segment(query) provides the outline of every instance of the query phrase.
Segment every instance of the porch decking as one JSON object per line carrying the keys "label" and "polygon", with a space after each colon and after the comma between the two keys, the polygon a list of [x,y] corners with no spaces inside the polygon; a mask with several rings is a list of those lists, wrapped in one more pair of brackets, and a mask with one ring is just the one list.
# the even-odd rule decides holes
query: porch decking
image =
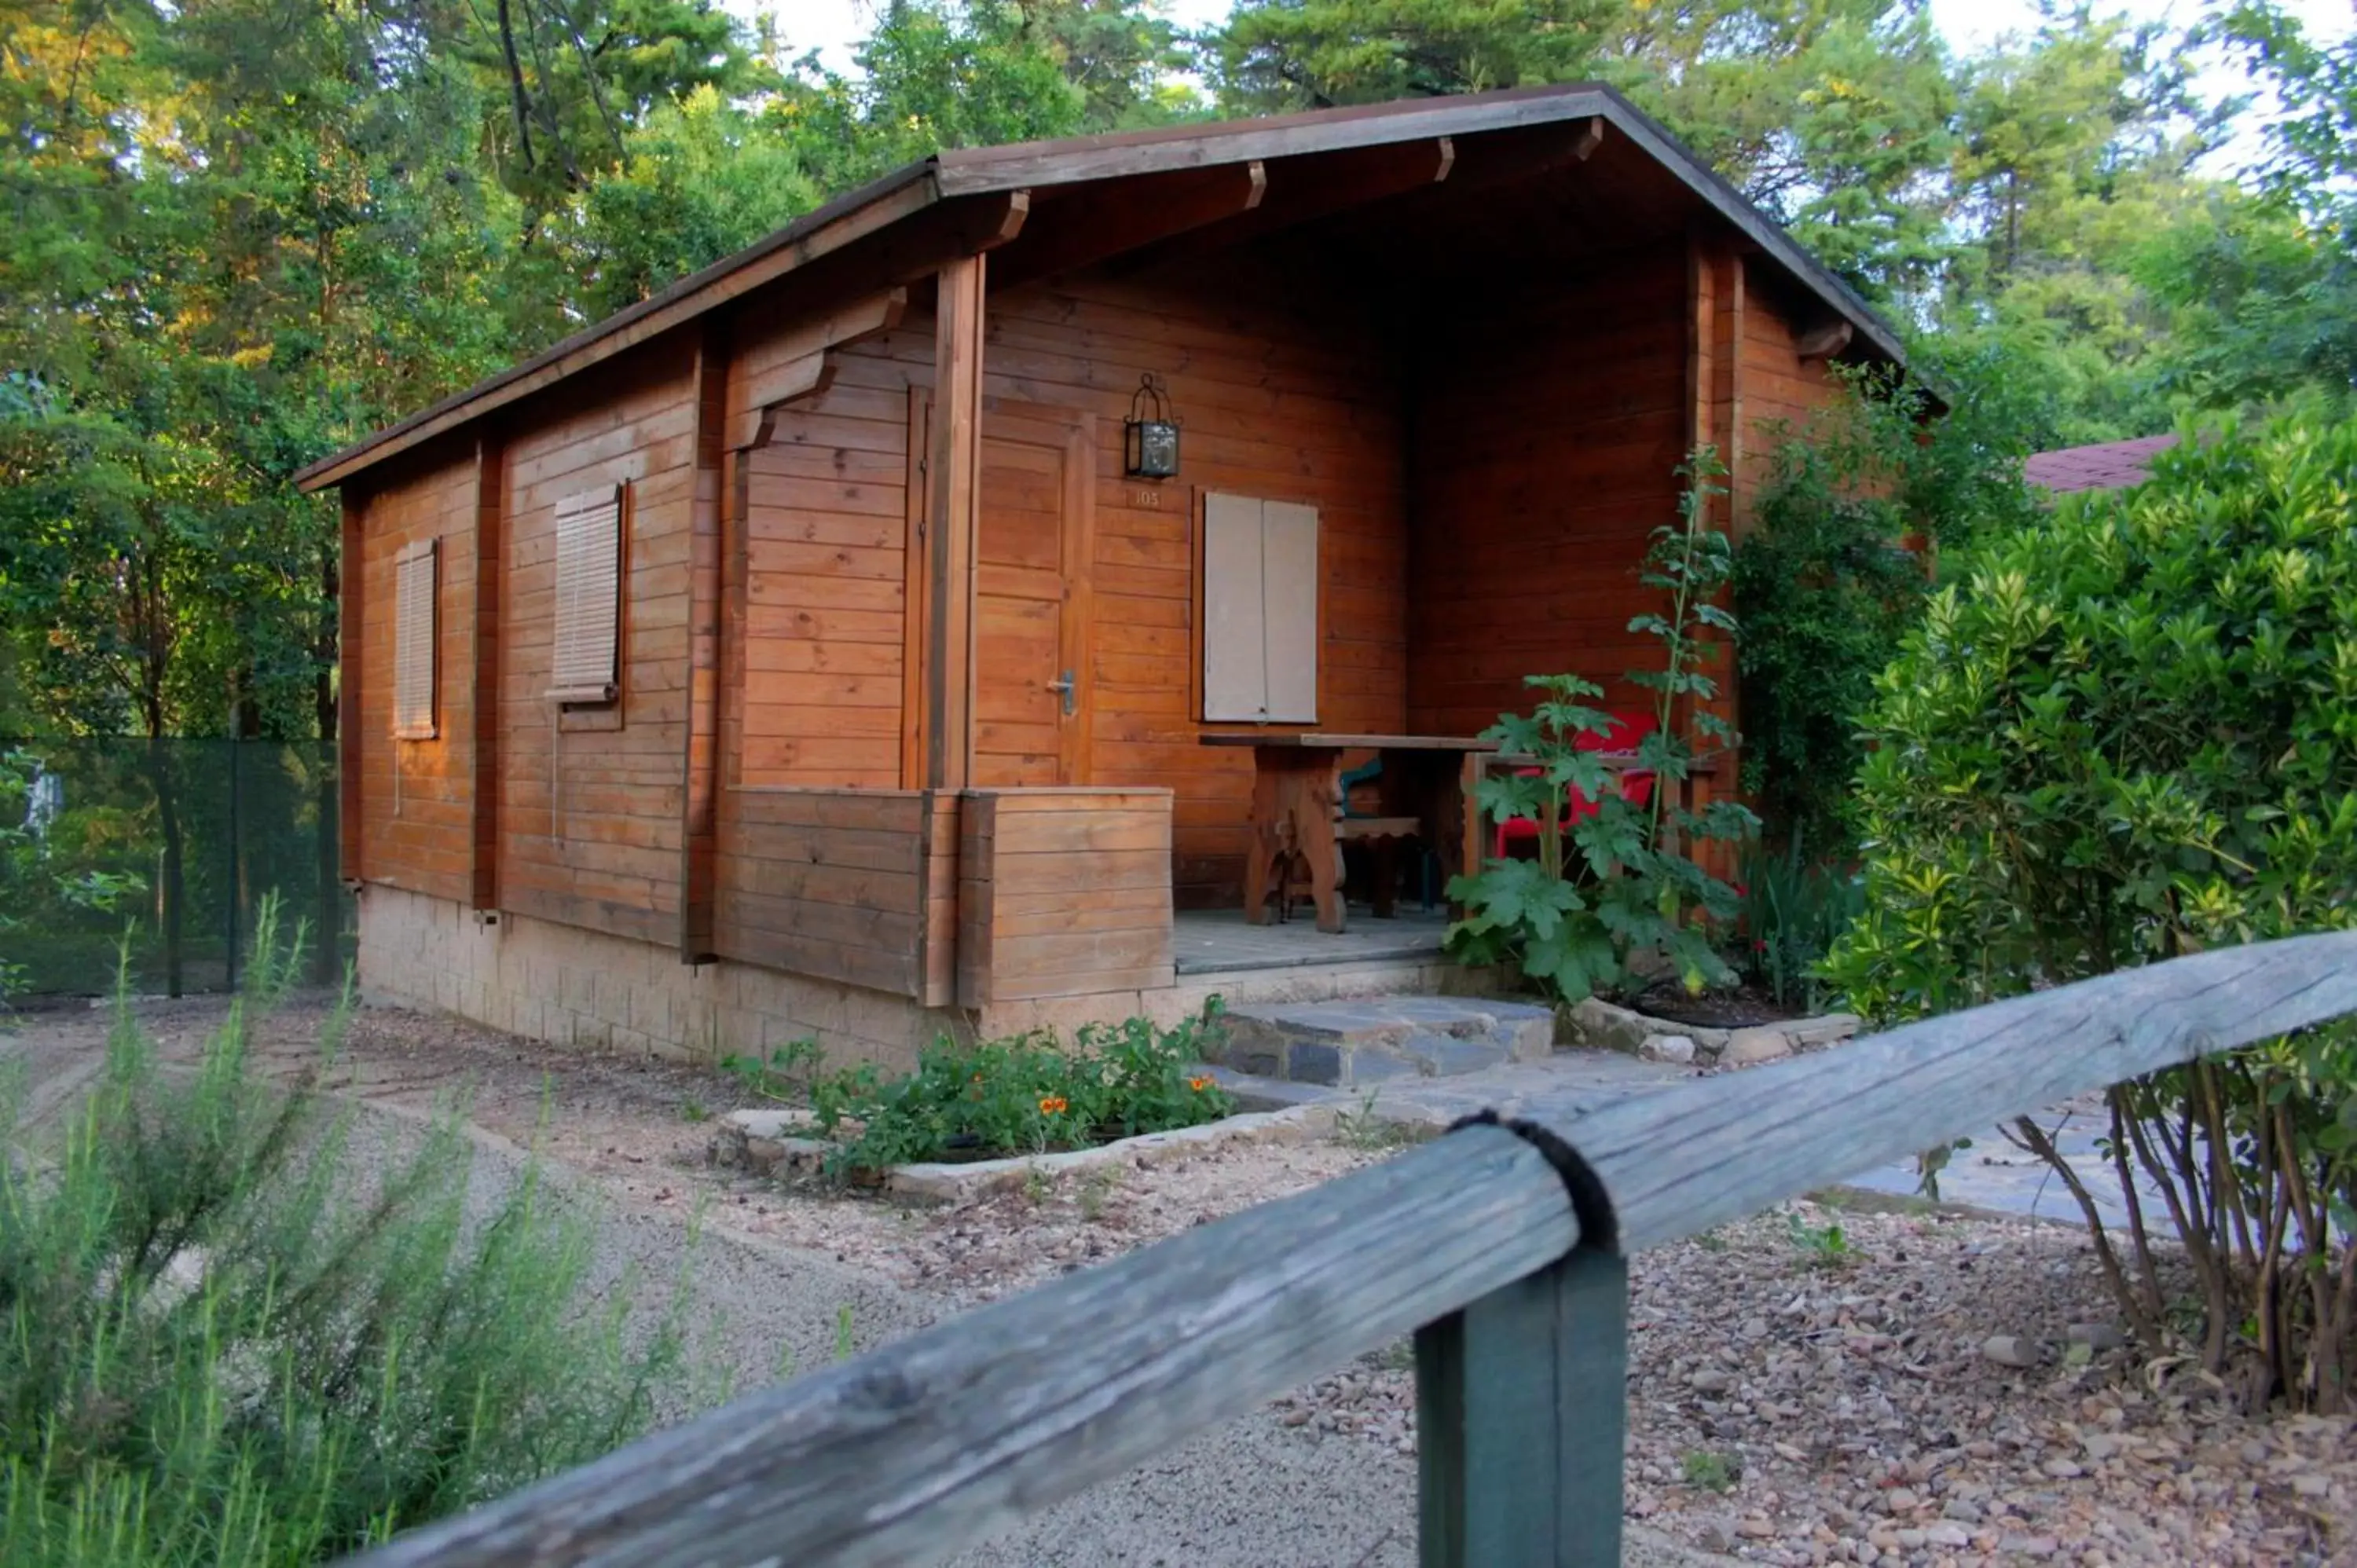
{"label": "porch decking", "polygon": [[1321,933],[1307,912],[1291,921],[1254,927],[1246,923],[1241,909],[1179,911],[1173,919],[1172,946],[1176,972],[1180,977],[1246,972],[1432,960],[1440,953],[1448,921],[1445,908],[1428,911],[1405,905],[1394,918],[1376,919],[1363,905],[1350,908],[1348,929],[1339,934]]}

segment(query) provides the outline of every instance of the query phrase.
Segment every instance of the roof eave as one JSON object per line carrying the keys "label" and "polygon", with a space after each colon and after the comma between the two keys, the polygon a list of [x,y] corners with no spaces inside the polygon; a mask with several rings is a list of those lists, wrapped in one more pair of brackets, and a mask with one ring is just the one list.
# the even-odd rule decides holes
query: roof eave
{"label": "roof eave", "polygon": [[571,336],[535,355],[299,470],[293,478],[298,491],[311,493],[343,482],[365,469],[657,336],[726,301],[941,201],[933,159],[908,165],[823,205],[760,241]]}

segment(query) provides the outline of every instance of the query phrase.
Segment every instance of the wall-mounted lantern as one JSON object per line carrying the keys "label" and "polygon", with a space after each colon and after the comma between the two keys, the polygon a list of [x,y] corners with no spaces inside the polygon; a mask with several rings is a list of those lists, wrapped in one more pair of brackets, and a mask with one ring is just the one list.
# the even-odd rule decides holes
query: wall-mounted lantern
{"label": "wall-mounted lantern", "polygon": [[1131,478],[1167,478],[1178,474],[1179,425],[1172,415],[1167,394],[1151,372],[1142,375],[1125,427],[1125,474]]}

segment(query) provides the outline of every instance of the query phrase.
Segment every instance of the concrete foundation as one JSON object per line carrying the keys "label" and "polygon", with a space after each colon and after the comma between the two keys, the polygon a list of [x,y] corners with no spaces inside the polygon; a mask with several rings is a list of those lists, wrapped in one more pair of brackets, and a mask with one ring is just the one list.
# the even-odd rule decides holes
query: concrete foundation
{"label": "concrete foundation", "polygon": [[1433,954],[1387,962],[1352,962],[1186,976],[1170,987],[997,1004],[977,1011],[922,1008],[910,998],[730,961],[687,967],[672,949],[509,913],[489,925],[457,902],[372,883],[360,896],[359,973],[365,1001],[450,1012],[494,1028],[543,1041],[709,1062],[732,1052],[756,1055],[801,1038],[817,1039],[832,1060],[912,1068],[920,1047],[942,1034],[990,1038],[1044,1026],[1068,1034],[1082,1024],[1145,1015],[1168,1027],[1200,1010],[1213,994],[1231,1002],[1319,1002],[1339,997],[1478,990],[1478,979]]}

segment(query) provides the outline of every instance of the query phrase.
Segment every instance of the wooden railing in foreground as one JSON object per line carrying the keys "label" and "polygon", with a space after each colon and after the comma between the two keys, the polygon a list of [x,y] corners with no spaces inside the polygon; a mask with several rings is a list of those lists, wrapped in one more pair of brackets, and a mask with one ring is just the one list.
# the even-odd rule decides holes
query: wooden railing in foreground
{"label": "wooden railing in foreground", "polygon": [[[1501,1127],[1475,1125],[1307,1193],[1260,1207],[973,1313],[828,1370],[772,1388],[459,1518],[417,1530],[362,1560],[367,1564],[834,1565],[930,1563],[1404,1334],[1416,1333],[1423,1563],[1429,1565],[1605,1564],[1620,1558],[1627,1285],[1621,1257],[1582,1242],[1566,1183],[1534,1142]],[[1969,1130],[2158,1068],[2357,1012],[2357,933],[2333,933],[2200,955],[1900,1028],[1829,1052],[1598,1104],[1547,1129],[1577,1150],[1609,1197],[1624,1252],[1692,1235]]]}

